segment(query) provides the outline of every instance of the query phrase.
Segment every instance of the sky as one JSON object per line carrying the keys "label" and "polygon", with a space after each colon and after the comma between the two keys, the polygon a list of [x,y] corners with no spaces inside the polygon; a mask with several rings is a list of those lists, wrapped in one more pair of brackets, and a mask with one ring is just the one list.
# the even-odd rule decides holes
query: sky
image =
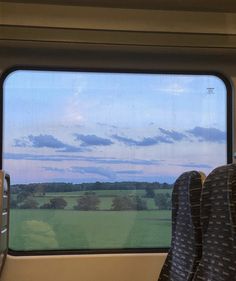
{"label": "sky", "polygon": [[172,183],[183,172],[191,170],[199,170],[207,174],[215,167],[226,163],[226,86],[220,78],[210,75],[190,75],[111,73],[18,70],[11,73],[5,80],[3,88],[4,96],[4,169],[10,173],[12,183],[59,182],[69,182],[76,183],[101,181],[102,182],[131,181],[165,182]]}

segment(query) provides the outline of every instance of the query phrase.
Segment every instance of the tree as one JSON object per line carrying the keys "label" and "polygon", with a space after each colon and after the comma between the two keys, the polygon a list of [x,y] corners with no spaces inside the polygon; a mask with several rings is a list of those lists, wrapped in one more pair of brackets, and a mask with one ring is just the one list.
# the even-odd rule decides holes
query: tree
{"label": "tree", "polygon": [[65,199],[61,197],[55,197],[57,198],[50,199],[51,210],[52,209],[64,209],[67,205],[67,203]]}
{"label": "tree", "polygon": [[77,199],[77,205],[74,206],[74,209],[77,210],[87,211],[92,210],[98,210],[98,205],[100,204],[100,200],[98,196],[93,192],[86,192],[85,194]]}
{"label": "tree", "polygon": [[118,196],[114,198],[112,202],[112,210],[116,211],[125,210],[132,210],[134,208],[134,204],[133,201],[130,197],[126,196]]}
{"label": "tree", "polygon": [[165,189],[171,188],[171,184],[170,186],[169,184],[165,182],[163,183],[162,184],[162,188]]}
{"label": "tree", "polygon": [[18,207],[21,209],[35,209],[37,208],[39,203],[34,199],[32,198],[28,198]]}
{"label": "tree", "polygon": [[50,203],[46,203],[42,205],[41,204],[40,209],[52,209],[52,205]]}
{"label": "tree", "polygon": [[154,198],[155,196],[155,192],[153,188],[148,187],[145,189],[146,193],[145,197],[150,198]]}
{"label": "tree", "polygon": [[10,207],[11,209],[15,209],[18,208],[17,200],[16,200],[12,198],[10,200]]}
{"label": "tree", "polygon": [[169,193],[158,193],[155,197],[154,199],[155,203],[158,208],[158,209],[163,210],[167,210],[171,209],[171,202]]}
{"label": "tree", "polygon": [[45,190],[44,192],[45,188],[42,184],[38,184],[35,188],[35,192],[37,196],[44,196],[45,194]]}
{"label": "tree", "polygon": [[146,210],[147,208],[147,202],[144,200],[139,196],[134,197],[124,196],[118,196],[114,198],[112,202],[112,210],[116,211],[127,210]]}
{"label": "tree", "polygon": [[49,203],[46,203],[40,206],[40,209],[64,209],[67,205],[67,203],[65,199],[61,197],[55,197],[57,198],[52,198]]}
{"label": "tree", "polygon": [[137,196],[133,199],[134,201],[135,210],[147,210],[148,208],[147,209],[147,204],[146,200],[143,199],[139,196]]}
{"label": "tree", "polygon": [[18,203],[22,203],[24,201],[28,198],[33,196],[33,193],[29,191],[24,191],[20,192],[17,196],[17,201]]}
{"label": "tree", "polygon": [[94,183],[94,186],[95,190],[100,190],[102,187],[102,183],[98,181]]}

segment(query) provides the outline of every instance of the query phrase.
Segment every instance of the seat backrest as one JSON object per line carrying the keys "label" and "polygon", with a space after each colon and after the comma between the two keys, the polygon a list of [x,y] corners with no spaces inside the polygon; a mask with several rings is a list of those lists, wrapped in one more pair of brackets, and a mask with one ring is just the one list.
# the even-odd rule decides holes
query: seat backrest
{"label": "seat backrest", "polygon": [[188,281],[192,280],[195,271],[201,257],[201,243],[200,212],[200,199],[202,187],[202,174],[196,171],[191,171],[182,174],[175,182],[172,194],[172,235],[171,246],[158,280],[163,281],[171,280],[172,281]]}
{"label": "seat backrest", "polygon": [[1,170],[0,173],[0,274],[1,274],[5,261],[7,253],[8,247],[8,239],[9,219],[9,195],[10,177],[5,172]]}
{"label": "seat backrest", "polygon": [[194,281],[201,281],[205,280],[218,281],[232,281],[236,280],[236,164],[232,164],[217,168],[210,173],[205,182],[202,194],[201,205],[201,220],[203,239],[202,257],[194,277]]}

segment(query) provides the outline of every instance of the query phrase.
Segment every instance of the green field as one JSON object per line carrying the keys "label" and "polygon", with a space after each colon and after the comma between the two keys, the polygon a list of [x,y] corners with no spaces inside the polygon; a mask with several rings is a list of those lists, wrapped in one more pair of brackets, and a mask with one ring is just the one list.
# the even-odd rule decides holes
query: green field
{"label": "green field", "polygon": [[108,249],[158,247],[168,247],[170,244],[171,228],[171,212],[158,210],[136,211],[86,211],[66,210],[16,209],[12,209],[10,213],[10,242],[9,247],[14,250],[35,250],[70,249]]}
{"label": "green field", "polygon": [[[59,249],[63,250],[78,249],[113,249],[136,248],[148,248],[167,247],[170,245],[171,227],[171,210],[159,210],[155,202],[154,198],[147,198],[145,190],[94,190],[93,193],[99,200],[98,210],[90,211],[74,210],[74,206],[77,205],[77,200],[83,197],[86,191],[59,192],[38,193],[36,191],[31,197],[34,201],[38,202],[38,206],[28,209],[15,208],[10,210],[10,248],[14,250],[48,250]],[[147,209],[126,211],[122,210],[112,211],[113,200],[118,196],[133,198],[137,195],[146,202]],[[50,202],[51,199],[61,197],[67,202],[65,209],[40,209],[40,206]],[[154,191],[157,196],[161,193],[171,193],[171,189],[159,189]],[[17,201],[17,194],[12,194],[11,198]]]}

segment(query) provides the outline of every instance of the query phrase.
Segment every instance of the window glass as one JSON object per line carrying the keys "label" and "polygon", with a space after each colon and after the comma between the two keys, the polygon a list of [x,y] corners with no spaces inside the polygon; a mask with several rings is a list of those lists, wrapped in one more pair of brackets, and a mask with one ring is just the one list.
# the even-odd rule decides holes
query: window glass
{"label": "window glass", "polygon": [[226,130],[227,116],[226,107],[227,93],[225,85],[221,79],[211,75],[152,74],[49,71],[17,70],[8,75],[3,85],[4,111],[4,130],[3,167],[11,174],[10,249],[19,251],[46,250],[81,250],[163,248],[170,246],[171,230],[171,194],[173,182],[181,173],[191,170],[198,170],[208,174],[214,167],[227,163],[227,151]]}

